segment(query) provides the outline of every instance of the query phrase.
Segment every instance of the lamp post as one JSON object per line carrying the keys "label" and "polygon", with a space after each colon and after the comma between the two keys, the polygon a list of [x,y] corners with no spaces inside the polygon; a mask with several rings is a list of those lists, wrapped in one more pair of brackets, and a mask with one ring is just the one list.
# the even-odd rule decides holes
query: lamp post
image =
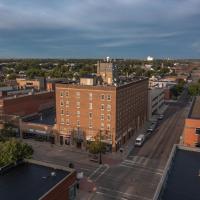
{"label": "lamp post", "polygon": [[101,152],[102,154],[101,149],[101,129],[100,131],[100,146],[99,159],[99,164],[102,164],[102,159]]}

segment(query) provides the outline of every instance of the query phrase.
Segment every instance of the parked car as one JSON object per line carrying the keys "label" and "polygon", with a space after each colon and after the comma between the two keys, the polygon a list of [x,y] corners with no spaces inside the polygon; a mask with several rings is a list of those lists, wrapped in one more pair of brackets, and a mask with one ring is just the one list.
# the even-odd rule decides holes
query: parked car
{"label": "parked car", "polygon": [[164,115],[159,115],[158,119],[161,120],[164,118]]}
{"label": "parked car", "polygon": [[147,128],[147,132],[150,131],[148,132],[152,132],[156,129],[157,123],[152,123],[148,129]]}
{"label": "parked car", "polygon": [[135,144],[135,146],[142,146],[145,140],[145,135],[144,134],[140,134],[136,139]]}

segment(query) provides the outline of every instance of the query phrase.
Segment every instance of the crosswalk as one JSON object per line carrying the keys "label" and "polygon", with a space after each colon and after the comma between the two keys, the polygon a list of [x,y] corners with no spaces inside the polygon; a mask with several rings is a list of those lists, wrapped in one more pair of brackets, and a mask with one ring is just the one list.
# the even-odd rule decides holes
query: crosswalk
{"label": "crosswalk", "polygon": [[109,165],[105,164],[104,165],[100,165],[88,178],[89,180],[94,182],[98,181],[99,178],[106,173],[106,172],[109,168]]}
{"label": "crosswalk", "polygon": [[145,157],[139,156],[129,156],[128,159],[125,160],[121,163],[128,163],[137,165],[142,166],[146,166],[147,164],[147,163],[151,160]]}
{"label": "crosswalk", "polygon": [[[136,167],[143,168],[143,170],[148,171],[152,173],[157,173],[155,174],[161,175],[163,174],[163,170],[162,169],[158,169],[155,162],[158,162],[156,161],[145,157],[139,156],[129,156],[127,160],[126,158],[120,165],[120,166],[130,168],[134,168]],[[154,165],[155,167],[153,167]]]}

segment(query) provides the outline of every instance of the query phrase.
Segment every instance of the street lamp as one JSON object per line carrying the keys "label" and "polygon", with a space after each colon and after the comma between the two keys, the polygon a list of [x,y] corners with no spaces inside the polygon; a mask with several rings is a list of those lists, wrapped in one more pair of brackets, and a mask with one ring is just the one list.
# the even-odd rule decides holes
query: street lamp
{"label": "street lamp", "polygon": [[101,129],[100,131],[100,150],[99,154],[100,152],[99,157],[99,164],[102,164],[102,159],[101,152],[102,154],[101,149]]}

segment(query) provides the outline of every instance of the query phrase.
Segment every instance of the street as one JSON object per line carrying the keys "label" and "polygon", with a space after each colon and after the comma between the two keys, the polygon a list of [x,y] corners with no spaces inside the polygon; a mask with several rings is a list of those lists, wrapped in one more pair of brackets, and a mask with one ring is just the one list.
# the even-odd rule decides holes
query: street
{"label": "street", "polygon": [[145,200],[152,199],[156,189],[161,177],[170,153],[172,148],[175,143],[179,143],[180,137],[182,133],[184,126],[184,121],[186,117],[189,110],[188,97],[185,90],[177,103],[170,103],[168,108],[165,113],[165,117],[158,128],[158,129],[145,143],[142,147],[138,147],[133,149],[125,160],[122,161],[119,165],[115,166],[111,166],[101,178],[96,182],[97,188],[96,194],[93,199],[98,200],[114,199],[135,200]]}
{"label": "street", "polygon": [[157,129],[152,135],[144,144],[142,147],[134,147],[127,157],[123,158],[120,160],[113,155],[103,155],[103,165],[89,161],[89,158],[87,153],[80,150],[71,150],[57,146],[52,146],[48,143],[44,143],[27,140],[25,141],[32,145],[34,149],[34,159],[66,166],[71,162],[74,164],[78,172],[83,172],[85,177],[80,184],[78,199],[111,200],[115,200],[119,199],[126,200],[148,200],[152,199],[158,184],[161,178],[167,161],[172,148],[175,143],[179,143],[184,126],[184,121],[189,110],[188,96],[185,90],[177,103],[169,103],[168,107],[165,113],[165,117],[160,123]]}

